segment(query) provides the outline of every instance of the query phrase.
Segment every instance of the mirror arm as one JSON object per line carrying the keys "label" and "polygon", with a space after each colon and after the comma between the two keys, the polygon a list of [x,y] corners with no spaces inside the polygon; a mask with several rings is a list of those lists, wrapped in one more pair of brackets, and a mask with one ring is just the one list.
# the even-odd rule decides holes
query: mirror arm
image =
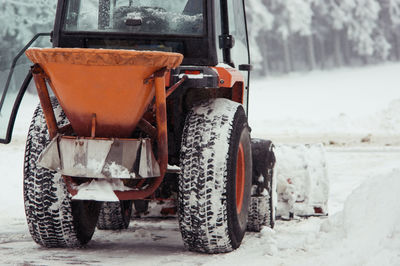
{"label": "mirror arm", "polygon": [[0,101],[0,109],[1,111],[4,104],[5,98],[5,97],[7,93],[16,64],[18,60],[33,43],[34,42],[40,37],[43,36],[51,36],[51,33],[38,33],[31,39],[17,55],[13,60],[8,77],[5,87],[3,91],[2,97]]}

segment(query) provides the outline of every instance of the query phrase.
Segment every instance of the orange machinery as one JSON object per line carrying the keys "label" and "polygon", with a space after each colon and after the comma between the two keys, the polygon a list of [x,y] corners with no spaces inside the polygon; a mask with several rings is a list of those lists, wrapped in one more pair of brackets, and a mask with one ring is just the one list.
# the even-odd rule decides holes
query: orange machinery
{"label": "orange machinery", "polygon": [[[26,55],[34,64],[32,71],[45,117],[50,136],[58,144],[48,146],[58,149],[55,154],[50,148],[41,157],[53,157],[58,155],[62,161],[57,165],[44,165],[51,169],[61,171],[72,195],[76,195],[72,180],[68,175],[99,177],[96,173],[78,174],[72,165],[83,164],[76,159],[91,153],[89,148],[68,152],[71,148],[61,149],[66,145],[83,145],[87,147],[89,142],[100,147],[100,142],[108,142],[112,139],[119,138],[119,145],[125,145],[129,150],[129,143],[140,141],[129,139],[137,125],[151,136],[156,137],[157,163],[150,161],[149,168],[156,168],[151,173],[159,175],[146,189],[141,189],[115,192],[120,200],[147,198],[152,194],[161,183],[167,167],[168,159],[166,105],[165,75],[170,69],[179,66],[183,58],[182,54],[151,51],[137,51],[94,49],[52,48],[45,49],[33,48],[26,51]],[[50,86],[70,122],[70,128],[58,128],[53,111],[46,83]],[[154,112],[156,118],[157,128],[153,127],[143,116],[147,111]],[[98,161],[104,164],[106,159],[111,162],[115,162],[115,158],[105,158],[113,151],[112,146],[107,146],[106,150]],[[136,160],[131,160],[123,166],[130,171]],[[74,132],[76,136],[63,136],[57,137],[59,133],[64,133],[69,131]],[[184,81],[186,77],[169,89],[174,89]],[[75,160],[68,169],[66,160]],[[141,161],[147,158],[136,158]],[[48,159],[54,162],[54,157]],[[132,148],[140,146],[135,144]],[[133,173],[134,177],[139,173]]]}

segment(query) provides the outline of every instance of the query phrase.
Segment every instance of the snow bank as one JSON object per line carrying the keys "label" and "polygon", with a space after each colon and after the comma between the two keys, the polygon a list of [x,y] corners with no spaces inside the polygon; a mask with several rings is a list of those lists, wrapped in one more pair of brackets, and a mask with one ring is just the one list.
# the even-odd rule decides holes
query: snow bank
{"label": "snow bank", "polygon": [[375,112],[362,116],[356,117],[351,114],[342,113],[328,119],[319,125],[315,125],[315,130],[322,132],[341,133],[348,133],[370,135],[376,134],[379,135],[395,135],[400,136],[400,98],[389,100],[386,107],[382,107]]}
{"label": "snow bank", "polygon": [[366,182],[351,195],[345,205],[343,213],[343,224],[347,241],[356,249],[355,253],[361,255],[369,253],[368,260],[364,262],[368,265],[390,265],[399,260],[400,248],[400,169],[397,169],[385,176],[379,176],[372,178]]}
{"label": "snow bank", "polygon": [[396,100],[391,101],[388,106],[388,107],[381,111],[376,114],[372,118],[379,129],[390,134],[399,134],[400,132],[400,99],[396,99]]}
{"label": "snow bank", "polygon": [[329,179],[326,164],[326,158],[325,151],[322,145],[275,145],[276,166],[274,170],[277,186],[277,216],[287,218],[292,214],[301,216],[316,215],[325,215],[328,213]]}
{"label": "snow bank", "polygon": [[[342,212],[332,217],[325,223],[321,227],[321,231],[328,233],[322,240],[330,239],[334,252],[330,251],[328,256],[336,255],[335,261],[334,265],[398,265],[400,258],[400,168],[393,170],[387,174],[380,176],[374,176],[366,181],[348,197]],[[328,255],[324,252],[320,256]]]}

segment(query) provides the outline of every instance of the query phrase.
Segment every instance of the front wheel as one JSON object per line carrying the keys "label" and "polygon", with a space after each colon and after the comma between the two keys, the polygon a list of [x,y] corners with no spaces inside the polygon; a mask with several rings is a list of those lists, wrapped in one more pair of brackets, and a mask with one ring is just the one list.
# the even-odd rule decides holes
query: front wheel
{"label": "front wheel", "polygon": [[248,212],[248,208],[250,201],[252,165],[250,134],[245,113],[241,105],[226,99],[213,99],[194,108],[188,115],[186,120],[182,139],[181,154],[181,173],[179,177],[179,186],[178,209],[180,229],[185,245],[189,250],[208,253],[221,253],[231,251],[239,247],[246,231]]}

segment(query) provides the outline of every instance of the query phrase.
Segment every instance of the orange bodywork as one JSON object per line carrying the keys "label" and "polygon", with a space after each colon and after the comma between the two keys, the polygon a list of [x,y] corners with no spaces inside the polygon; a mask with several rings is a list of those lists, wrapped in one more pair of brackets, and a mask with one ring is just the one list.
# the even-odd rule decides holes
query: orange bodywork
{"label": "orange bodywork", "polygon": [[[51,138],[55,138],[58,133],[62,133],[63,129],[58,128],[50,101],[47,84],[51,87],[71,124],[73,131],[78,137],[101,138],[131,138],[133,132],[137,126],[149,134],[156,143],[157,158],[160,169],[160,176],[153,178],[151,182],[146,184],[143,180],[137,184],[136,190],[122,191],[114,191],[120,200],[144,199],[151,196],[160,185],[166,172],[168,161],[168,138],[167,129],[166,98],[188,78],[184,76],[177,84],[170,84],[170,69],[178,67],[181,63],[183,58],[182,54],[151,51],[136,51],[95,49],[61,48],[38,49],[34,48],[26,51],[28,58],[35,64],[32,71]],[[243,103],[243,77],[240,72],[232,68],[212,67],[218,74],[220,87],[232,89],[232,100]],[[236,180],[237,184],[237,210],[241,210],[243,193],[242,167],[238,167]],[[77,193],[72,177],[63,176],[69,190],[72,195]],[[148,122],[144,116],[145,112],[155,117],[156,127]],[[242,160],[238,158],[238,164],[241,165]],[[238,155],[240,157],[242,153],[240,148]]]}
{"label": "orange bodywork", "polygon": [[245,162],[244,155],[243,146],[240,142],[237,155],[236,172],[236,208],[238,215],[241,211],[243,206],[244,191],[245,183]]}
{"label": "orange bodywork", "polygon": [[72,127],[77,135],[87,137],[92,135],[92,117],[96,115],[96,137],[112,137],[129,138],[155,95],[154,84],[154,79],[147,79],[156,71],[164,67],[168,69],[177,67],[181,63],[183,58],[182,54],[149,51],[106,50],[100,49],[50,48],[48,49],[29,49],[26,53],[29,59],[33,62],[40,65],[50,80],[53,91],[71,123]]}
{"label": "orange bodywork", "polygon": [[218,73],[219,79],[219,87],[224,88],[232,88],[232,100],[239,103],[243,103],[244,91],[244,79],[242,74],[237,69],[229,67],[213,67],[214,70]]}
{"label": "orange bodywork", "polygon": [[[160,168],[160,176],[155,178],[144,188],[140,189],[143,182],[137,185],[139,190],[115,191],[116,196],[121,200],[143,199],[152,195],[161,183],[166,171],[168,160],[168,143],[167,128],[165,78],[169,69],[175,68],[181,64],[183,58],[182,54],[147,51],[140,51],[55,48],[51,49],[29,49],[26,53],[29,59],[35,63],[32,72],[51,138],[55,137],[61,130],[57,126],[51,105],[46,83],[50,85],[71,124],[74,131],[79,137],[104,138],[130,138],[137,125],[147,129],[157,141],[157,155]],[[157,128],[155,128],[144,119],[143,114],[152,106],[151,101],[155,96],[155,113]],[[71,195],[77,194],[71,177],[63,176]]]}
{"label": "orange bodywork", "polygon": [[228,67],[212,67],[218,74],[220,80],[219,85],[219,87],[231,88],[236,84],[234,83],[240,82],[244,83],[244,79],[242,74],[237,69]]}

